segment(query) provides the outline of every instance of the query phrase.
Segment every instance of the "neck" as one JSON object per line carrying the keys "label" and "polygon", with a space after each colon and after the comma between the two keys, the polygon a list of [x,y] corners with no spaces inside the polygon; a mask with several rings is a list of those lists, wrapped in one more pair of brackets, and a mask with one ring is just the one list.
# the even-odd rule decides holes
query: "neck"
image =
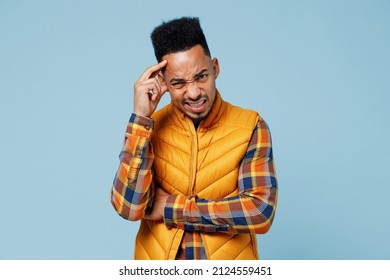
{"label": "neck", "polygon": [[193,122],[195,129],[196,131],[200,123],[200,121],[193,121]]}

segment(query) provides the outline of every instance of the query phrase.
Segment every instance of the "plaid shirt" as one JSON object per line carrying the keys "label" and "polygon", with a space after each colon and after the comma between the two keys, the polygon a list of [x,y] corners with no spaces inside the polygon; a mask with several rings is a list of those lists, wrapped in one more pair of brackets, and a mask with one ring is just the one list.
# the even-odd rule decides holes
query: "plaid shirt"
{"label": "plaid shirt", "polygon": [[[164,211],[164,221],[167,227],[177,227],[185,230],[177,259],[207,259],[200,234],[200,232],[227,232],[245,234],[265,233],[269,228],[275,213],[277,197],[277,181],[273,161],[271,138],[268,126],[261,117],[254,131],[247,150],[239,169],[238,185],[240,192],[237,196],[215,200],[202,199],[196,196],[174,195],[169,195]],[[133,114],[129,121],[123,146],[120,156],[120,165],[115,178],[111,194],[111,200],[117,212],[126,219],[133,220],[140,220],[152,204],[153,198],[153,180],[152,175],[153,155],[149,140],[153,129],[153,120]]]}

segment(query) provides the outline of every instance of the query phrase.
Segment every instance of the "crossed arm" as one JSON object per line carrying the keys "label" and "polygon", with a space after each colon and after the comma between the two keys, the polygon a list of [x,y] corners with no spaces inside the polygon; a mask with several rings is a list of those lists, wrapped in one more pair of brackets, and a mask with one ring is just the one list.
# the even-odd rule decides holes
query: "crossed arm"
{"label": "crossed arm", "polygon": [[176,227],[191,231],[214,232],[218,231],[244,233],[264,233],[268,231],[272,223],[276,208],[277,196],[277,182],[273,159],[271,139],[267,125],[261,118],[255,128],[245,156],[240,166],[238,182],[239,193],[237,196],[215,200],[207,200],[196,196],[170,195],[161,189],[154,187],[152,171],[153,155],[149,141],[153,124],[151,119],[133,114],[129,122],[122,151],[120,155],[120,164],[111,193],[111,200],[117,212],[126,219],[133,220],[146,219],[163,220],[168,227]]}

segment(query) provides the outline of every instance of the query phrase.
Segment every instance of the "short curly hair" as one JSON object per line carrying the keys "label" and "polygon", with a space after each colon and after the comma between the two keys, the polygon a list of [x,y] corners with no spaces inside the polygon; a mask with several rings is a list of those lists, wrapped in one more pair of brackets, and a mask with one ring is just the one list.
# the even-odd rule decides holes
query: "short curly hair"
{"label": "short curly hair", "polygon": [[181,17],[183,18],[174,19],[168,22],[164,22],[159,26],[155,28],[151,34],[151,38],[156,58],[158,62],[162,61],[162,57],[167,54],[188,50],[197,45],[201,45],[206,55],[211,57],[204,33],[200,25],[199,18],[195,17]]}

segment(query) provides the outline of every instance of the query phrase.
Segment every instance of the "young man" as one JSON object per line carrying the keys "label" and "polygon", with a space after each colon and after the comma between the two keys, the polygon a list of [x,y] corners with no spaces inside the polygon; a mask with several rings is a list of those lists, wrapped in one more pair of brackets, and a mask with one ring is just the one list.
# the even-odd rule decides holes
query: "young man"
{"label": "young man", "polygon": [[[216,88],[216,80],[220,71],[218,60],[211,57],[206,40],[197,18],[180,18],[162,24],[153,31],[151,36],[158,64],[146,69],[134,86],[134,112],[130,118],[120,158],[120,165],[114,181],[111,198],[114,208],[123,218],[134,221],[141,220],[135,246],[135,259],[258,259],[256,234],[266,233],[271,226],[275,213],[277,197],[277,181],[274,167],[270,133],[264,120],[254,111],[241,109],[224,101]],[[160,110],[155,111],[162,95],[168,90],[171,96],[171,103]]]}

